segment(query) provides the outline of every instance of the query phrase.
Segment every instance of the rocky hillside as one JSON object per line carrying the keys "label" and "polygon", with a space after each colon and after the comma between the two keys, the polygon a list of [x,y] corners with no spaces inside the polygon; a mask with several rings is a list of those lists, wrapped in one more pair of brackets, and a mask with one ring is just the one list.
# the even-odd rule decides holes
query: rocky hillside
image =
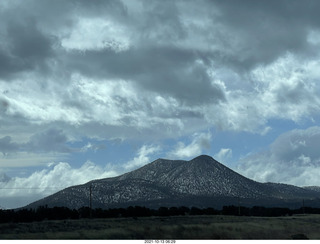
{"label": "rocky hillside", "polygon": [[114,207],[124,207],[132,205],[137,205],[149,207],[172,206],[189,206],[206,207],[211,206],[219,208],[225,205],[235,204],[250,205],[264,205],[287,206],[294,204],[298,204],[304,199],[312,201],[320,197],[320,193],[312,189],[296,187],[291,185],[271,183],[260,183],[249,179],[237,173],[208,156],[202,155],[189,161],[175,160],[159,159],[136,170],[116,177],[92,181],[85,184],[67,188],[61,191],[29,205],[26,207],[36,207],[41,205],[56,206],[65,206],[71,208],[78,208],[91,205],[94,207],[109,208]]}

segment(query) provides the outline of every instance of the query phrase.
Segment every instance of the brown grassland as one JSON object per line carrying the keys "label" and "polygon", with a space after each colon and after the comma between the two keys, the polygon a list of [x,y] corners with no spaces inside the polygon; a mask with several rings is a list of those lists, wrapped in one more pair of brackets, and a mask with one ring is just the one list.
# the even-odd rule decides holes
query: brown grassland
{"label": "brown grassland", "polygon": [[210,239],[255,239],[259,240],[268,239],[301,239],[305,238],[314,239],[320,239],[320,215],[312,214],[314,215],[298,215],[282,217],[257,217],[216,215],[210,216],[183,216],[161,217],[118,218],[106,219],[92,219],[64,220],[46,221],[27,223],[10,223],[0,224],[0,239],[42,239],[46,240],[57,239],[149,239]]}

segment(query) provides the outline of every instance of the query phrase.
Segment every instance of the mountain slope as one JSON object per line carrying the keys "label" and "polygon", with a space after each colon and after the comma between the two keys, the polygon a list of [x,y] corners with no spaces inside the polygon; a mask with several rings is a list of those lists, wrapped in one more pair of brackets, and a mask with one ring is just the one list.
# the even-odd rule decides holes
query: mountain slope
{"label": "mountain slope", "polygon": [[318,192],[320,192],[320,187],[318,186],[306,186],[302,188],[306,189],[311,190]]}
{"label": "mountain slope", "polygon": [[138,205],[150,207],[171,206],[180,206],[185,205],[203,207],[209,206],[220,207],[227,204],[237,204],[241,198],[241,203],[246,205],[279,204],[286,204],[289,202],[299,202],[299,199],[313,199],[319,197],[320,193],[312,190],[284,184],[266,183],[260,183],[249,179],[235,172],[208,156],[203,155],[188,161],[159,159],[136,170],[116,177],[92,181],[82,185],[70,187],[27,206],[28,207],[36,207],[41,205],[56,206],[65,206],[71,208],[79,208],[83,206],[89,206],[90,196],[92,201],[92,206],[105,208],[116,207],[124,207],[132,205]]}
{"label": "mountain slope", "polygon": [[255,182],[242,176],[226,167],[208,156],[202,155],[190,161],[176,161],[160,159],[135,171],[131,172],[119,177],[120,180],[136,178],[151,181],[159,185],[167,187],[171,189],[176,193],[197,195],[226,196],[249,197],[259,193],[260,184],[254,185]]}

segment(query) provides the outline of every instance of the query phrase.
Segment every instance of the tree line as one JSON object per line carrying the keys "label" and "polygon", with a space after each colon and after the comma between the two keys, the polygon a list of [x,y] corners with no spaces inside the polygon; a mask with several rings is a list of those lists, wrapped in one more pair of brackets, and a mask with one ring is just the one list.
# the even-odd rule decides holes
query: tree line
{"label": "tree line", "polygon": [[183,206],[179,207],[161,207],[157,209],[151,209],[139,206],[132,206],[125,208],[118,208],[102,209],[100,208],[92,209],[88,207],[83,207],[79,209],[71,209],[64,207],[56,207],[50,208],[46,206],[41,206],[35,209],[4,210],[0,210],[0,223],[17,222],[30,222],[48,220],[80,219],[85,218],[106,218],[129,217],[138,217],[161,216],[161,217],[191,215],[228,215],[251,216],[276,217],[279,216],[290,216],[294,214],[320,214],[320,208],[303,207],[298,209],[280,208],[274,207],[270,208],[259,206],[250,207],[236,206],[233,205],[229,206],[224,206],[220,211],[213,208],[203,208],[191,207],[191,208]]}

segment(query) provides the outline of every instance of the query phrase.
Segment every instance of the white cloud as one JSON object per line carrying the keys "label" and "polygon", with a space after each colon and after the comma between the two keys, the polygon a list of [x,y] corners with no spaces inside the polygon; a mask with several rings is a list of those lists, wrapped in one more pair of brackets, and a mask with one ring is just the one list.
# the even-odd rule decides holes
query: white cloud
{"label": "white cloud", "polygon": [[315,112],[319,112],[320,100],[318,94],[320,88],[318,84],[314,79],[312,73],[314,68],[312,64],[314,60],[305,61],[301,62],[301,57],[288,53],[269,65],[264,67],[259,67],[252,71],[253,79],[255,79],[256,89],[257,94],[261,96],[259,113],[260,112],[263,117],[274,117],[288,119],[295,121],[299,121],[300,119],[310,115]]}
{"label": "white cloud", "polygon": [[100,18],[80,18],[75,26],[71,29],[69,33],[63,33],[63,37],[61,39],[61,44],[64,48],[73,50],[73,49],[81,51],[92,50],[110,49],[116,52],[126,51],[130,47],[130,42],[128,34],[130,33],[128,29],[118,23],[113,22],[109,20]]}
{"label": "white cloud", "polygon": [[317,175],[320,171],[320,153],[319,149],[320,135],[320,127],[311,127],[304,130],[292,130],[281,135],[270,145],[268,150],[252,154],[242,158],[238,168],[238,171],[248,177],[256,180],[264,182],[268,181],[273,182],[280,182],[302,186],[311,185],[320,185],[320,179]]}
{"label": "white cloud", "polygon": [[219,152],[214,155],[214,158],[219,162],[225,164],[229,158],[230,159],[232,156],[232,149],[228,148],[221,148]]}
{"label": "white cloud", "polygon": [[[7,92],[4,93],[6,107],[4,111],[7,115],[1,118],[4,124],[7,124],[6,129],[11,131],[10,137],[16,137],[17,130],[30,131],[30,134],[36,130],[47,130],[51,128],[64,127],[65,132],[68,137],[76,136],[72,131],[76,129],[78,138],[85,137],[96,137],[100,134],[105,140],[105,136],[101,132],[101,127],[95,126],[98,124],[104,128],[105,133],[111,137],[121,137],[125,135],[130,138],[133,135],[138,133],[140,137],[143,130],[154,131],[152,135],[163,136],[172,135],[171,131],[176,131],[180,132],[184,127],[183,118],[179,118],[176,114],[182,113],[180,103],[176,99],[165,94],[161,95],[153,92],[144,92],[138,89],[134,82],[120,79],[96,79],[78,74],[73,74],[68,82],[63,86],[50,79],[46,80],[46,86],[43,87],[39,78],[33,76],[25,79],[29,86],[24,89],[20,81],[9,83],[0,81],[0,92],[2,86]],[[120,133],[123,131],[127,131],[127,133]],[[150,132],[145,134],[151,136]],[[11,117],[14,123],[10,122]],[[3,137],[7,136],[9,134],[4,134]],[[97,128],[95,132],[91,130]],[[90,131],[86,130],[90,127]]]}
{"label": "white cloud", "polygon": [[98,150],[102,150],[105,149],[105,145],[101,144],[93,144],[89,142],[86,145],[79,149],[79,151],[84,153],[90,150],[94,150],[92,151],[97,152]]}
{"label": "white cloud", "polygon": [[210,148],[211,138],[211,133],[194,133],[192,137],[192,141],[188,144],[187,145],[183,142],[182,141],[178,142],[174,149],[168,153],[168,157],[171,159],[184,159],[188,158],[188,159],[193,157],[198,156],[203,153],[204,150],[208,150]]}
{"label": "white cloud", "polygon": [[[0,191],[1,197],[0,204],[2,206],[6,205],[1,201],[5,201],[7,208],[11,208],[20,207],[56,192],[67,187],[74,185],[82,184],[95,179],[110,177],[118,175],[118,173],[112,169],[111,165],[103,167],[97,165],[92,162],[88,161],[79,168],[73,168],[67,163],[63,162],[52,164],[50,164],[49,168],[39,171],[37,171],[27,177],[15,177],[6,182],[0,182]],[[19,198],[19,205],[14,201]],[[25,201],[21,200],[25,198],[27,199]]]}
{"label": "white cloud", "polygon": [[[46,80],[46,86],[44,87],[41,83],[42,77],[40,78],[33,75],[26,76],[24,81],[17,80],[9,84],[6,82],[0,82],[0,88],[6,86],[8,91],[5,95],[5,97],[9,104],[6,113],[8,117],[19,117],[19,119],[16,123],[38,124],[39,125],[46,123],[61,121],[65,121],[71,124],[79,124],[83,119],[81,111],[69,106],[63,106],[64,99],[63,95],[67,86],[62,87],[56,86],[52,80]],[[28,82],[28,86],[24,85]]]}
{"label": "white cloud", "polygon": [[[304,119],[312,119],[313,114],[318,114],[320,111],[320,99],[318,95],[320,91],[320,87],[316,77],[319,77],[319,73],[315,66],[320,64],[316,59],[304,60],[301,56],[287,53],[268,65],[260,65],[253,69],[244,76],[236,73],[232,70],[228,70],[224,67],[221,71],[217,69],[213,71],[210,69],[210,76],[225,94],[226,99],[217,104],[206,104],[202,107],[202,111],[206,120],[220,129],[224,130],[247,131],[264,135],[272,129],[268,124],[268,120],[273,119],[283,119],[298,122]],[[225,74],[229,71],[229,75]]]}
{"label": "white cloud", "polygon": [[125,170],[132,170],[136,168],[140,167],[148,163],[150,163],[150,156],[154,154],[159,152],[161,149],[161,147],[160,146],[148,145],[143,145],[138,151],[136,157],[128,162],[123,166]]}

